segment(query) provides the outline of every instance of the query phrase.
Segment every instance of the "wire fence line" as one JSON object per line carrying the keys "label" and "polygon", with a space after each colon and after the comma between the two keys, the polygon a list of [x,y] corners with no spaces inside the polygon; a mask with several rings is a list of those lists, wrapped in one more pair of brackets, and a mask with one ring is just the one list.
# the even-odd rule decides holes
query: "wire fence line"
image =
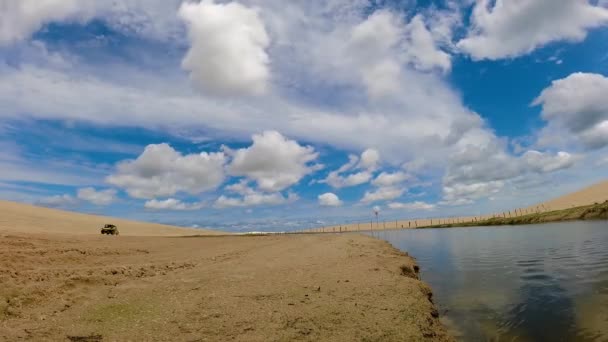
{"label": "wire fence line", "polygon": [[295,231],[291,233],[330,233],[361,232],[370,232],[384,230],[407,229],[413,229],[433,226],[448,225],[469,224],[499,218],[512,218],[551,211],[550,207],[543,205],[537,205],[537,206],[525,208],[519,208],[503,212],[484,215],[468,216],[441,217],[423,218],[400,220],[391,220],[379,219],[375,216],[366,221],[355,220],[341,224],[325,225]]}

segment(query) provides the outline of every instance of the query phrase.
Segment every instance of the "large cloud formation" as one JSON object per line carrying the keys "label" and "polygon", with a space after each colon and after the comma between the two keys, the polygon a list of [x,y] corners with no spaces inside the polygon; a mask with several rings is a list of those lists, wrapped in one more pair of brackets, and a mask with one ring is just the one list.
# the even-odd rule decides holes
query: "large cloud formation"
{"label": "large cloud formation", "polygon": [[299,182],[303,177],[317,169],[319,165],[310,164],[319,157],[312,146],[302,146],[293,140],[289,140],[277,131],[266,131],[261,134],[257,134],[252,137],[253,143],[250,147],[229,152],[233,157],[228,169],[231,175],[238,176],[243,176],[255,181],[260,189],[269,192],[281,191]]}
{"label": "large cloud formation", "polygon": [[204,0],[198,3],[183,3],[178,14],[184,19],[188,26],[191,46],[182,63],[184,69],[190,71],[192,80],[206,91],[217,94],[261,94],[266,91],[270,76],[269,65],[270,59],[265,50],[270,43],[270,39],[256,10],[247,7],[235,2],[223,4],[217,4],[212,0]]}
{"label": "large cloud formation", "polygon": [[589,149],[598,149],[608,145],[608,96],[608,78],[598,74],[582,73],[574,73],[563,79],[556,80],[540,94],[533,104],[542,106],[542,117],[553,127],[576,139]]}
{"label": "large cloud formation", "polygon": [[515,57],[529,53],[535,49],[551,42],[564,40],[573,41],[580,41],[584,39],[589,29],[608,23],[608,10],[600,6],[591,4],[586,0],[498,0],[494,2],[487,0],[482,0],[476,2],[471,19],[473,25],[467,37],[458,42],[458,47],[469,54],[475,59],[498,59],[510,57]]}
{"label": "large cloud formation", "polygon": [[131,197],[149,199],[172,196],[180,192],[196,195],[216,188],[224,181],[224,165],[227,157],[222,153],[210,153],[204,152],[197,154],[182,155],[167,144],[159,144],[157,145],[148,145],[143,152],[137,159],[122,162],[117,165],[116,173],[106,178],[108,183],[126,190]]}

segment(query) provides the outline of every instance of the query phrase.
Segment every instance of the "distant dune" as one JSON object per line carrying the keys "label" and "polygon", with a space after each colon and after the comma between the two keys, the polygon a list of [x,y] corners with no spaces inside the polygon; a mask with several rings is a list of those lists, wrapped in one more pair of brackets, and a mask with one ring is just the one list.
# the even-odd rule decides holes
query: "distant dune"
{"label": "distant dune", "polygon": [[548,211],[568,209],[570,208],[591,205],[597,203],[602,203],[608,200],[608,179],[573,193],[568,194],[552,200],[525,208],[512,208],[511,210],[478,216],[448,217],[437,217],[432,219],[424,218],[420,219],[381,221],[377,223],[374,219],[365,222],[353,223],[331,226],[319,227],[309,230],[315,232],[330,232],[363,231],[389,229],[396,229],[417,228],[438,225],[449,225],[458,226],[462,224],[499,217],[517,217],[540,211],[544,212]]}
{"label": "distant dune", "polygon": [[121,235],[132,236],[174,236],[197,235],[217,235],[226,233],[209,230],[197,229],[191,229],[151,223],[133,221],[108,217],[71,212],[6,201],[0,201],[0,232],[25,233],[41,234],[50,233],[85,235],[100,234],[100,228],[107,222],[118,226]]}
{"label": "distant dune", "polygon": [[583,189],[540,204],[549,210],[558,210],[581,206],[594,204],[595,203],[601,203],[608,200],[608,180],[606,180]]}

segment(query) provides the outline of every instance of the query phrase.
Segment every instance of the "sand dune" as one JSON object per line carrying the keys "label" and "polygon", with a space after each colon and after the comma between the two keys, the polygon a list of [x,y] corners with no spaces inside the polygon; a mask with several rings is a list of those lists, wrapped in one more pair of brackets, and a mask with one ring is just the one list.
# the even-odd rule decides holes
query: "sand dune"
{"label": "sand dune", "polygon": [[590,186],[586,188],[540,204],[550,210],[560,210],[579,206],[590,205],[596,203],[601,203],[608,200],[608,180]]}
{"label": "sand dune", "polygon": [[364,222],[343,224],[332,226],[320,227],[309,230],[315,232],[330,232],[363,231],[393,229],[403,229],[423,227],[441,224],[454,224],[486,220],[495,217],[505,217],[503,218],[517,217],[537,212],[542,212],[566,209],[574,207],[590,205],[597,203],[602,203],[608,200],[608,180],[590,186],[581,190],[541,203],[525,208],[512,208],[511,210],[478,216],[446,217],[437,217],[432,219],[426,218],[419,219],[382,221],[378,222],[372,220]]}
{"label": "sand dune", "polygon": [[29,233],[41,234],[48,233],[55,233],[81,235],[100,235],[100,229],[104,224],[109,223],[117,225],[121,235],[132,236],[163,236],[206,235],[217,235],[226,233],[209,230],[183,228],[159,224],[133,221],[101,216],[84,214],[40,207],[19,203],[4,201],[0,201],[0,232]]}

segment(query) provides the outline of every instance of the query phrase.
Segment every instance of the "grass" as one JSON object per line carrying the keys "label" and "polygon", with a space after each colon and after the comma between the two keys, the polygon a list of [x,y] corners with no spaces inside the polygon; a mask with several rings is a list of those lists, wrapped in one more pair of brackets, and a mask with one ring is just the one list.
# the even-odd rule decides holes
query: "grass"
{"label": "grass", "polygon": [[543,212],[539,212],[515,217],[498,217],[470,222],[447,224],[443,224],[420,227],[418,228],[440,228],[463,227],[488,226],[536,224],[542,223],[568,221],[587,220],[608,220],[608,201],[601,203],[596,203],[591,205],[576,207],[566,209]]}

